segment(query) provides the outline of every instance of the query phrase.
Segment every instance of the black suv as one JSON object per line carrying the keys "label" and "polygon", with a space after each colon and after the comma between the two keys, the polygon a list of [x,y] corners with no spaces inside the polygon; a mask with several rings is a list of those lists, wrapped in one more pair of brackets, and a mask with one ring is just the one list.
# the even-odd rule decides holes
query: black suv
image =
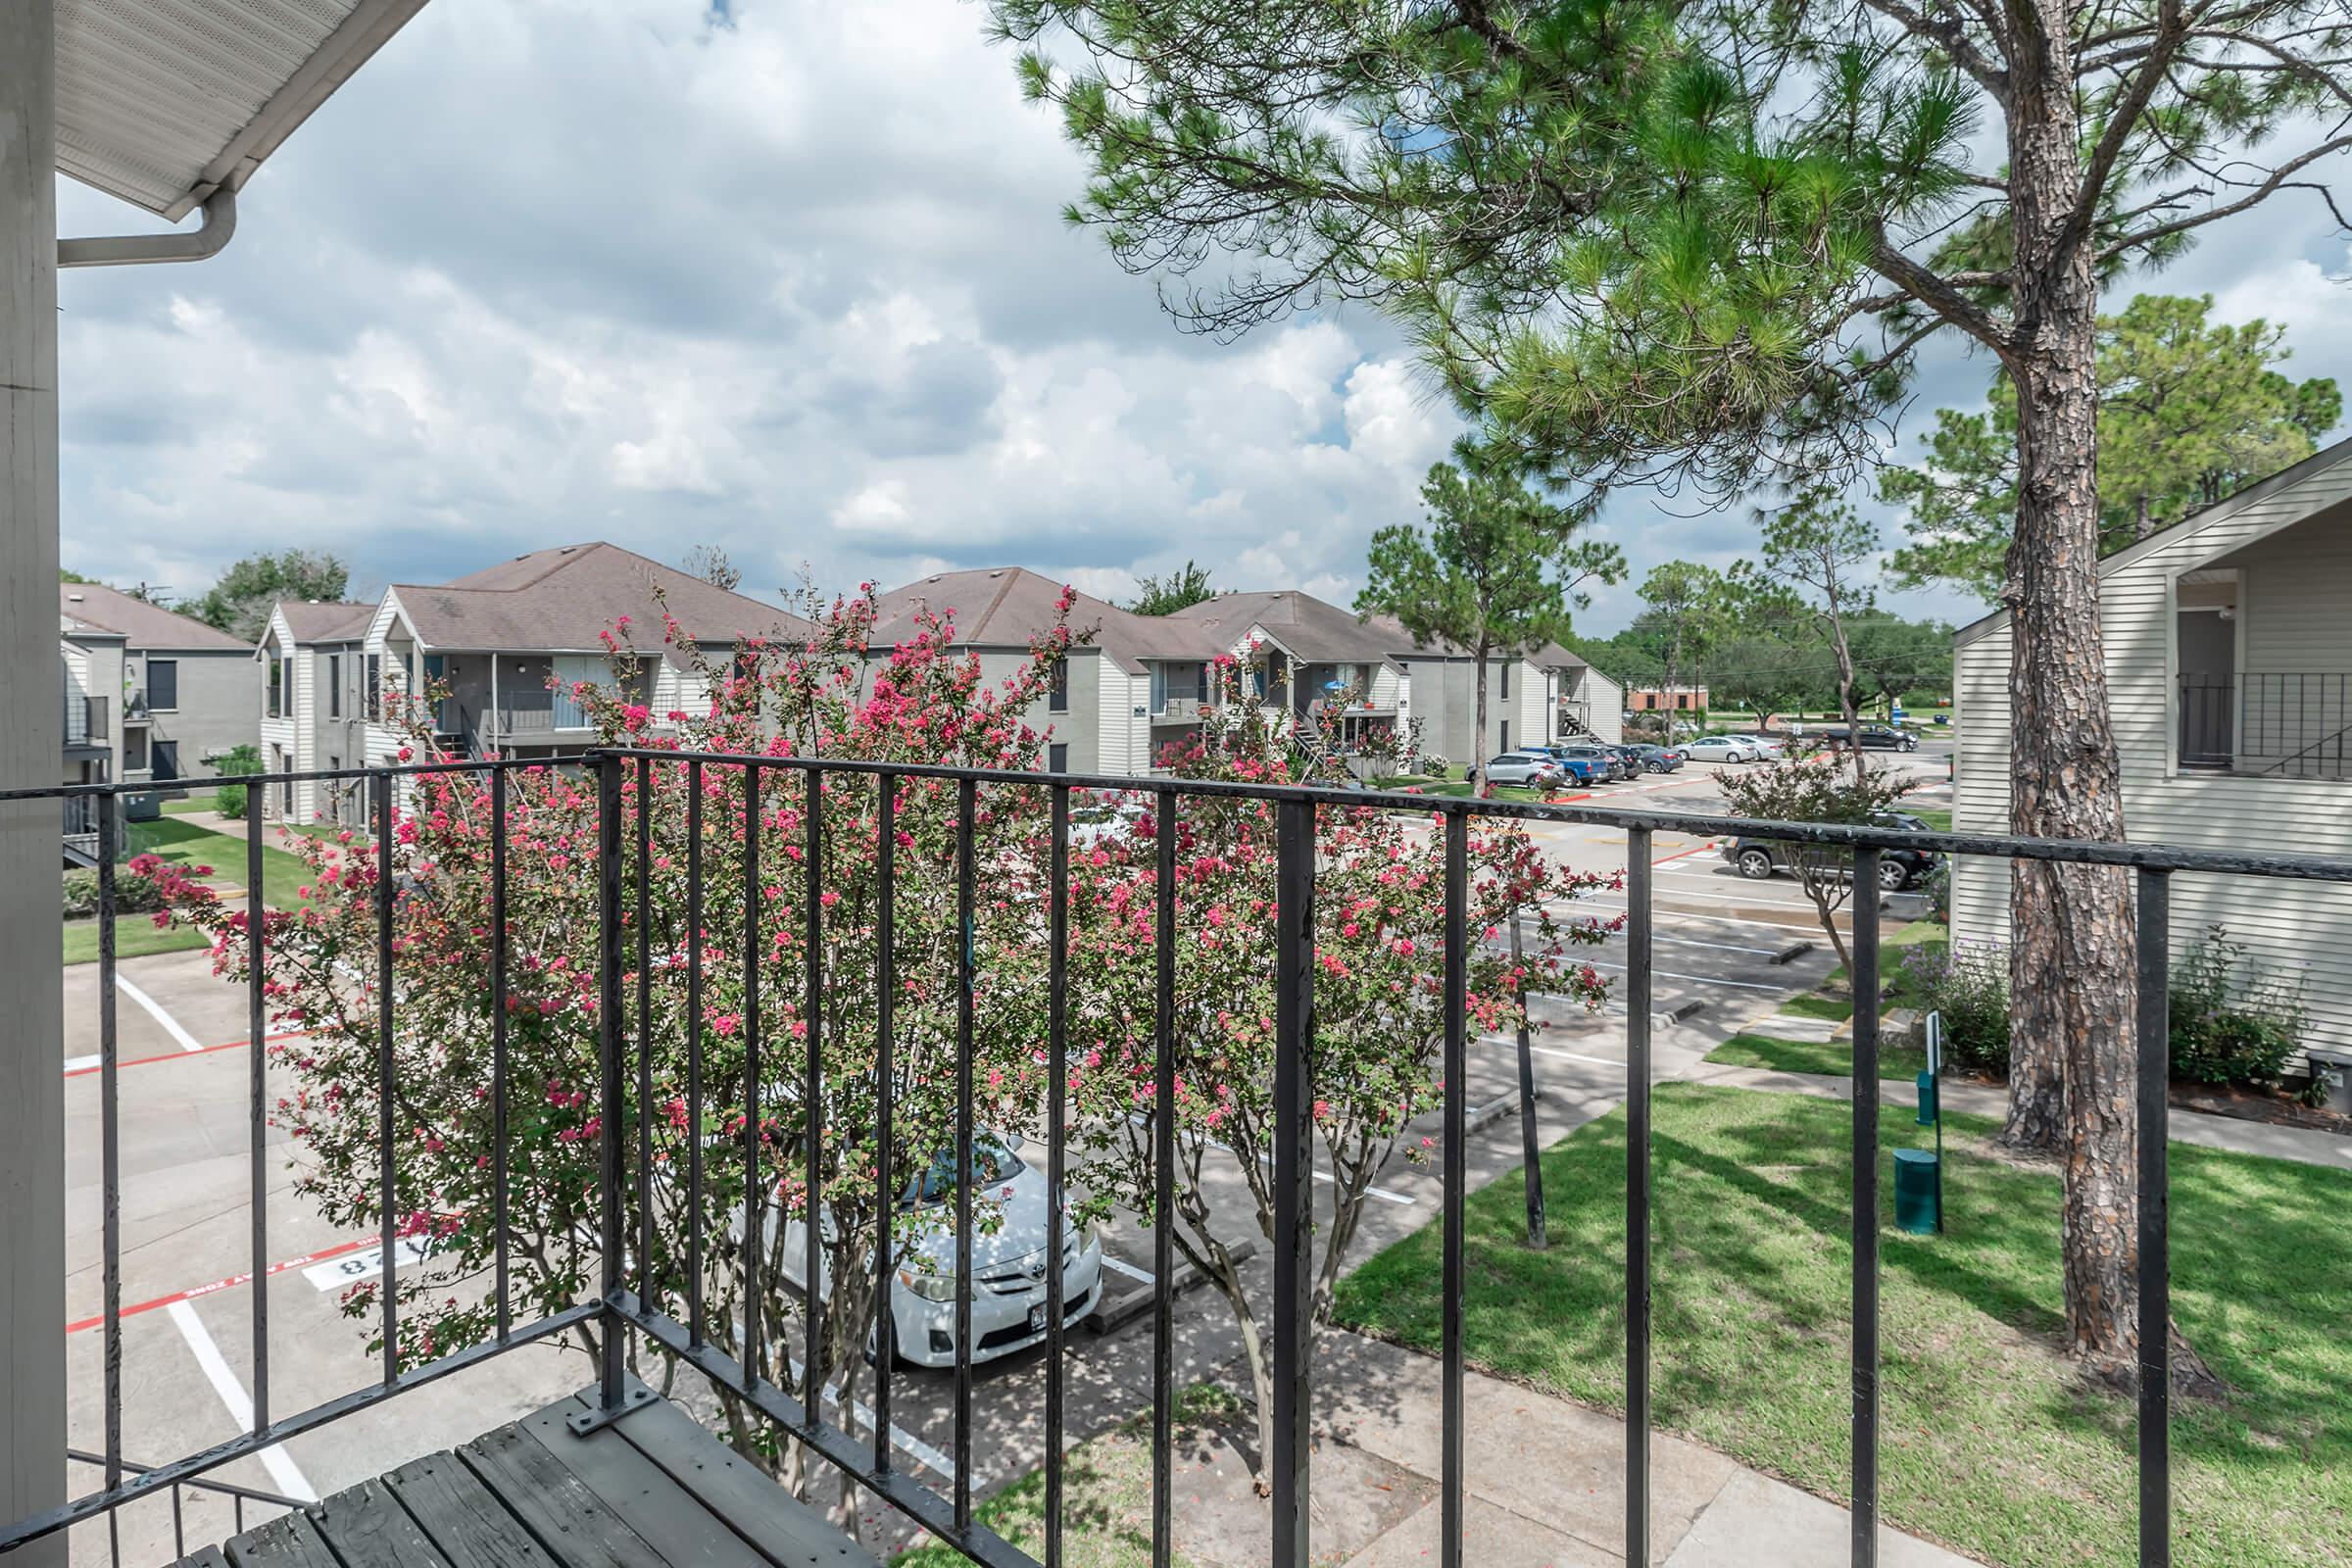
{"label": "black suv", "polygon": [[[1919,749],[1919,737],[1906,731],[1876,724],[1862,726],[1860,741],[1863,750],[1886,750],[1914,752]],[[1833,744],[1844,744],[1849,731],[1841,724],[1819,732],[1818,739]]]}
{"label": "black suv", "polygon": [[[1744,878],[1766,879],[1782,870],[1795,871],[1802,847],[1788,842],[1742,836],[1723,848],[1722,855]],[[1897,892],[1909,887],[1936,864],[1939,857],[1930,850],[1897,849],[1881,851],[1878,880],[1883,891]],[[1872,817],[1875,825],[1924,833],[1932,830],[1922,818],[1904,813],[1881,812]],[[1819,846],[1817,853],[1838,857],[1841,861],[1849,852]]]}

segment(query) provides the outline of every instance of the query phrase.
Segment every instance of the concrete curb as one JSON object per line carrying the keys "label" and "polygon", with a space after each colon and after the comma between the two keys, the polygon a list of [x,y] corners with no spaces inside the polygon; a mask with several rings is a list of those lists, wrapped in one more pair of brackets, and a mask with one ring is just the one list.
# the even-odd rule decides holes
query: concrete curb
{"label": "concrete curb", "polygon": [[[1107,1335],[1151,1311],[1155,1298],[1155,1291],[1152,1284],[1130,1282],[1132,1289],[1115,1296],[1105,1291],[1099,1305],[1081,1320],[1084,1326],[1098,1335]],[[1179,1262],[1169,1295],[1172,1299],[1204,1282],[1205,1276],[1188,1262]],[[1256,1254],[1257,1245],[1254,1239],[1245,1239],[1230,1249],[1230,1255],[1237,1264],[1246,1263]],[[1113,1272],[1105,1268],[1106,1278]]]}

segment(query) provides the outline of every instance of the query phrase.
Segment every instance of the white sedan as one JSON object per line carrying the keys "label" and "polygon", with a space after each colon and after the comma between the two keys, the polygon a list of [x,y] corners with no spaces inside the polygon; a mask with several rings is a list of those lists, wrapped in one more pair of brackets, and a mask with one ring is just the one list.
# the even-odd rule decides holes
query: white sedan
{"label": "white sedan", "polygon": [[[990,1202],[999,1208],[999,1224],[973,1237],[972,1361],[976,1364],[1031,1347],[1047,1338],[1046,1175],[1016,1152],[1017,1142],[981,1132],[974,1142],[975,1212]],[[900,1213],[933,1210],[902,1264],[891,1300],[897,1354],[924,1368],[956,1365],[955,1243],[936,1213],[954,1200],[955,1158],[944,1152],[902,1198]],[[1099,1305],[1103,1250],[1092,1228],[1066,1218],[1061,1237],[1065,1323],[1075,1324]],[[783,1276],[796,1289],[804,1277],[805,1232],[798,1218],[785,1225],[782,1247]],[[830,1296],[830,1261],[820,1251],[820,1295]]]}
{"label": "white sedan", "polygon": [[1762,755],[1761,749],[1752,742],[1741,737],[1727,735],[1714,735],[1688,742],[1682,749],[1688,758],[1695,760],[1721,762],[1744,762],[1758,760]]}

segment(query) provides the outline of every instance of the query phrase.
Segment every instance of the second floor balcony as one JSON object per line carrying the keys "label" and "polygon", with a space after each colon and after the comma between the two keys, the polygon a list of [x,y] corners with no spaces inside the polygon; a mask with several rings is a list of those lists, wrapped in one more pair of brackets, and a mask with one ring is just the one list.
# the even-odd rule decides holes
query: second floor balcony
{"label": "second floor balcony", "polygon": [[[910,1546],[995,1568],[1131,1558],[1301,1567],[1382,1548],[1450,1568],[1514,1548],[1541,1562],[1948,1564],[1965,1559],[1896,1529],[1957,1532],[1944,1492],[2014,1484],[1983,1450],[1984,1348],[1937,1314],[1961,1298],[2008,1339],[2048,1333],[2048,1290],[2006,1300],[2020,1187],[1991,1158],[1966,1163],[1950,1242],[1894,1233],[1881,1177],[1913,1113],[1882,1089],[1881,1064],[1911,1071],[1872,1006],[1850,1021],[1851,1082],[1768,1126],[1698,1084],[1667,1084],[1658,996],[1705,945],[1660,922],[1690,863],[1660,835],[1757,832],[1754,822],[1275,785],[1083,777],[784,757],[605,751],[547,765],[465,760],[352,772],[368,808],[351,834],[295,845],[334,875],[297,920],[182,904],[220,940],[246,1040],[143,1047],[145,1005],[114,1007],[116,918],[67,1081],[73,1110],[70,1321],[77,1497],[0,1527],[0,1551],[69,1533],[79,1561],[154,1564],[229,1536],[228,1562],[858,1567]],[[2214,1211],[2194,1165],[2171,1204],[2161,1089],[2136,1106],[2153,1144],[2133,1263],[2145,1378],[2084,1424],[2102,1506],[2032,1494],[2010,1510],[2119,1561],[2172,1562],[2174,1520],[2171,1215]],[[2141,991],[2164,994],[2169,876],[2352,880],[2352,865],[1778,823],[1873,888],[1888,852],[2098,858],[2136,891]],[[1510,1006],[1588,1019],[1608,1099],[1539,1141]],[[1839,1507],[1661,1428],[1786,1401],[1806,1436],[1773,1454]],[[1624,881],[1521,876],[1515,828],[1614,836]],[[2188,1232],[2182,1326],[2212,1347],[2241,1318]],[[2186,1519],[2216,1504],[2202,1407],[2180,1418]],[[2309,1290],[2272,1278],[2257,1336],[2307,1380],[2308,1338],[2276,1339]],[[1516,1160],[1523,1136],[1555,1189],[1548,1245],[1532,1245]],[[1880,900],[1843,916],[1861,994],[1882,980]],[[1512,1358],[1540,1343],[1598,1378],[1570,1402]],[[1693,1258],[1738,1253],[1740,1299],[1688,1286]],[[1332,1262],[1335,1235],[1358,1229],[1383,1250],[1369,1277]],[[159,1274],[188,1215],[210,1272]],[[1359,914],[1409,883],[1417,898],[1394,928]],[[2137,1037],[2144,1081],[2162,1084],[2162,1033]],[[2268,1394],[2249,1388],[2230,1421],[2265,1422]],[[1737,916],[1709,940],[1754,944]]]}
{"label": "second floor balcony", "polygon": [[2352,778],[2352,673],[2247,671],[2230,675],[2183,674],[2178,677],[2176,695],[2178,760],[2182,771],[2227,772],[2253,776],[2342,781]]}

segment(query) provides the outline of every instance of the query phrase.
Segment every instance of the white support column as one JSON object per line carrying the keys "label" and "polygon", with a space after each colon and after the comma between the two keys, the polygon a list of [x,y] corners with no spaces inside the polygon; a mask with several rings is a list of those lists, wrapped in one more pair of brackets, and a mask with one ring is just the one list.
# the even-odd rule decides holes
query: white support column
{"label": "white support column", "polygon": [[[63,738],[57,692],[58,444],[55,153],[54,0],[9,0],[0,6],[0,787],[40,787],[61,780]],[[62,979],[56,909],[40,892],[59,866],[63,808],[51,800],[0,807],[0,1520],[15,1520],[52,1507],[65,1498],[65,1452]],[[58,1568],[68,1560],[61,1534],[11,1557],[11,1568]]]}

